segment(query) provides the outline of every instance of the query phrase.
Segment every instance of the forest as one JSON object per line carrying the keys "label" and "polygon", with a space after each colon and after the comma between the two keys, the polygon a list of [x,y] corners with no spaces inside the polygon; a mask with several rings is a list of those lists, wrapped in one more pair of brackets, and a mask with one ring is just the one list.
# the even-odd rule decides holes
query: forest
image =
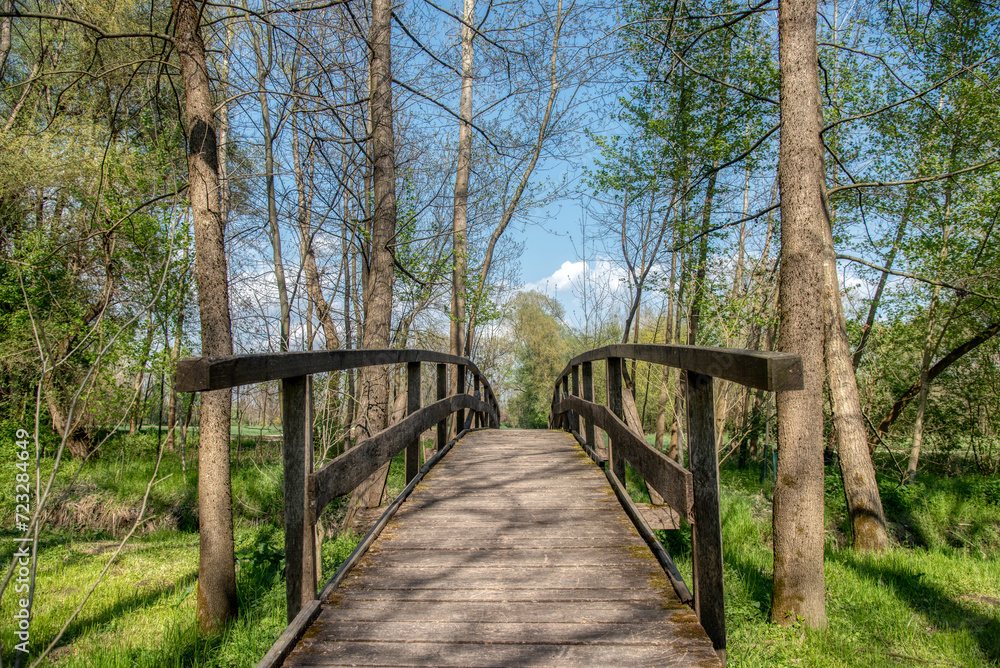
{"label": "forest", "polygon": [[[547,429],[555,379],[573,356],[609,344],[649,342],[801,354],[805,390],[773,393],[715,381],[716,448],[720,464],[729,664],[740,666],[997,665],[1000,648],[1000,7],[990,0],[519,0],[147,0],[0,0],[0,665],[255,665],[285,628],[281,395],[278,381],[198,393],[176,391],[175,363],[188,357],[349,349],[425,349],[470,358],[488,379],[500,403],[501,428]],[[397,420],[406,404],[405,368],[320,373],[312,379],[315,468]],[[624,372],[648,443],[683,465],[687,457],[687,386],[677,369],[632,361]],[[388,503],[406,484],[399,459],[317,517],[323,574],[332,574],[366,531],[363,508]],[[667,530],[657,534],[684,574],[692,572],[690,534]],[[637,503],[652,499],[641,477],[629,468],[628,490]],[[535,266],[549,245],[574,249],[548,267]]]}

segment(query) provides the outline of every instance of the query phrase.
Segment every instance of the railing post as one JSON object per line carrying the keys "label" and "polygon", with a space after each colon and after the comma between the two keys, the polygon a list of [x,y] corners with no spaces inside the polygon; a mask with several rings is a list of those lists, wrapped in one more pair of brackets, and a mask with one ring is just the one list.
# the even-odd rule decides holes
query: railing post
{"label": "railing post", "polygon": [[[563,413],[562,422],[562,427],[568,431],[572,429],[572,412]],[[569,377],[565,375],[562,379],[562,398],[569,396]]]}
{"label": "railing post", "polygon": [[[580,395],[580,387],[579,366],[572,366],[571,375],[572,380],[571,385],[571,395],[579,397]],[[580,417],[577,413],[573,413],[571,417],[571,430],[576,432],[578,435],[580,432]]]}
{"label": "railing post", "polygon": [[[448,376],[447,371],[447,364],[443,363],[437,363],[437,391],[436,396],[437,400],[445,399],[447,395]],[[437,427],[436,450],[439,451],[444,447],[447,442],[447,417],[438,423]]]}
{"label": "railing post", "polygon": [[[607,397],[609,409],[620,419],[624,422],[624,413],[622,391],[622,358],[608,357],[607,362]],[[614,443],[612,438],[610,445],[610,458],[612,462],[612,471],[624,488],[626,483],[625,466],[625,459],[619,452],[618,444]]]}
{"label": "railing post", "polygon": [[[594,399],[592,362],[583,362],[582,368],[583,384],[583,399],[592,403]],[[590,419],[585,419],[585,441],[596,453],[596,444],[594,426]]]}
{"label": "railing post", "polygon": [[725,662],[726,636],[724,609],[723,566],[718,465],[715,438],[713,377],[687,371],[688,415],[689,436],[688,441],[689,468],[692,475],[694,502],[694,524],[692,528],[695,611],[721,659]]}
{"label": "railing post", "polygon": [[[421,410],[421,364],[417,362],[409,362],[407,366],[407,416]],[[420,434],[406,448],[404,457],[405,465],[405,480],[407,484],[416,476],[419,469]]]}
{"label": "railing post", "polygon": [[283,463],[284,467],[284,505],[287,619],[290,623],[307,602],[317,597],[317,583],[315,549],[315,520],[313,508],[314,491],[311,487],[312,479],[312,433],[311,380],[309,376],[300,376],[282,380]]}
{"label": "railing post", "polygon": [[[457,373],[457,379],[456,394],[464,394],[466,391],[466,366],[459,364],[456,369]],[[457,436],[464,428],[465,420],[465,409],[460,409],[455,413],[456,421],[455,435]]]}
{"label": "railing post", "polygon": [[[479,375],[474,375],[474,395],[481,398],[480,394],[481,388],[481,383]],[[482,411],[475,411],[475,417],[473,426],[476,428],[482,427]]]}

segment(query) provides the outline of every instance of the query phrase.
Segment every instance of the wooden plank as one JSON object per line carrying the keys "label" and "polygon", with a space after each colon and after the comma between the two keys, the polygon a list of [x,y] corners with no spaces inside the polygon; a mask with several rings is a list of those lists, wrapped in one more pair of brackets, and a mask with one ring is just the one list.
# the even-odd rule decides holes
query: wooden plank
{"label": "wooden plank", "polygon": [[[476,639],[476,643],[494,644],[626,645],[676,646],[678,633],[684,631],[691,622],[682,617],[680,622],[661,621],[656,624],[638,623],[630,621],[608,622],[599,624],[551,620],[545,623],[503,622],[439,621],[431,610],[429,621],[384,621],[338,620],[334,632],[325,637],[322,642],[376,642],[385,643],[418,641],[428,643],[468,643],[470,639]],[[696,625],[696,617],[690,615]]]}
{"label": "wooden plank", "polygon": [[472,668],[538,666],[560,667],[641,665],[646,666],[719,666],[718,659],[713,660],[711,648],[706,649],[693,640],[678,640],[673,646],[635,645],[625,647],[612,645],[424,643],[386,643],[346,642],[317,647],[306,646],[293,652],[286,661],[286,666],[463,666]]}
{"label": "wooden plank", "polygon": [[348,450],[315,473],[316,497],[316,511],[317,515],[334,498],[348,493],[380,467],[391,459],[423,432],[460,407],[475,408],[485,406],[483,402],[465,394],[448,397],[419,410],[400,422],[376,434]]}
{"label": "wooden plank", "polygon": [[802,369],[800,356],[784,353],[682,345],[652,344],[616,344],[588,351],[571,359],[559,377],[566,375],[573,366],[589,361],[595,361],[613,357],[634,359],[688,370],[755,388],[771,391],[802,389]]}
{"label": "wooden plank", "polygon": [[623,601],[662,602],[664,597],[651,588],[628,589],[586,588],[580,587],[558,589],[543,587],[512,589],[467,588],[437,589],[416,588],[412,589],[361,587],[346,587],[342,585],[335,594],[329,597],[324,604],[337,605],[341,600],[390,601],[456,602],[588,602]]}
{"label": "wooden plank", "polygon": [[694,485],[694,507],[695,521],[692,535],[693,569],[695,609],[715,648],[724,659],[726,646],[720,501],[717,454],[716,450],[713,381],[711,377],[688,371],[687,386],[688,392],[689,459]]}
{"label": "wooden plank", "polygon": [[316,598],[315,519],[310,492],[312,461],[312,418],[309,377],[302,376],[283,380],[282,385],[282,406],[284,485],[284,506],[287,621],[291,623],[306,603]]}
{"label": "wooden plank", "polygon": [[[603,548],[570,548],[550,553],[542,550],[519,549],[514,545],[511,549],[494,551],[482,550],[409,551],[385,550],[370,551],[364,563],[374,566],[398,568],[423,568],[436,566],[442,569],[457,568],[495,568],[499,569],[544,566],[615,566],[622,563],[622,556],[616,551]],[[657,565],[655,560],[650,554],[645,561],[652,565]]]}
{"label": "wooden plank", "polygon": [[621,443],[622,454],[642,476],[650,486],[660,493],[666,503],[679,512],[690,523],[694,523],[693,506],[694,502],[692,474],[667,456],[648,445],[644,439],[640,439],[616,416],[607,407],[570,396],[552,409],[557,412],[574,408],[581,414],[592,419],[597,426],[609,433],[612,439]]}
{"label": "wooden plank", "polygon": [[[512,602],[490,603],[478,601],[441,602],[433,607],[433,619],[445,622],[502,622],[541,623],[575,621],[580,623],[659,622],[672,619],[675,615],[694,616],[690,608],[679,604],[665,613],[663,604],[653,601],[606,601],[598,603],[576,602],[569,603],[551,602]],[[333,608],[326,608],[319,618],[322,622],[335,622],[340,620],[372,621],[426,621],[429,614],[428,606],[420,601],[399,601],[393,602],[342,600]]]}
{"label": "wooden plank", "polygon": [[474,568],[442,570],[436,567],[400,569],[365,568],[362,564],[357,567],[357,572],[366,578],[362,586],[368,588],[397,589],[447,589],[483,589],[504,590],[537,589],[542,581],[546,589],[612,589],[646,588],[649,582],[659,579],[665,584],[666,580],[658,564],[644,564],[628,567],[605,568],[598,570],[586,567],[568,566],[558,567],[547,565],[514,569]]}
{"label": "wooden plank", "polygon": [[682,528],[681,523],[681,516],[673,509],[667,506],[648,504],[636,504],[643,517],[652,530],[679,530]]}

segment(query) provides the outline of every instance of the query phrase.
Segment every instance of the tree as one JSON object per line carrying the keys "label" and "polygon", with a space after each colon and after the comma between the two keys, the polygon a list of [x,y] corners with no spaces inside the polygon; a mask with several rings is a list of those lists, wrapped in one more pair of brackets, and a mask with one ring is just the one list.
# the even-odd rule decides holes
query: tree
{"label": "tree", "polygon": [[820,101],[816,36],[817,6],[815,0],[779,0],[779,65],[781,73],[779,179],[781,219],[781,260],[779,282],[780,320],[778,349],[802,357],[804,390],[777,392],[778,428],[778,456],[773,509],[774,571],[772,621],[787,625],[802,617],[811,628],[826,626],[823,556],[824,536],[823,439],[823,273],[821,261],[828,222],[823,204],[823,148],[820,136]]}
{"label": "tree", "polygon": [[564,327],[560,322],[563,312],[561,305],[555,300],[533,291],[520,293],[513,303],[513,316],[510,323],[512,330],[518,333],[518,342],[515,355],[517,365],[514,375],[515,396],[511,401],[509,411],[514,425],[521,428],[545,428],[550,407],[554,380],[568,360],[569,347],[566,341]]}
{"label": "tree", "polygon": [[[175,20],[175,43],[179,56],[185,97],[184,112],[188,143],[189,194],[195,238],[198,295],[202,334],[202,354],[206,356],[229,355],[233,353],[228,291],[228,275],[223,226],[220,214],[219,160],[210,85],[200,22],[200,6],[193,0],[173,0]],[[237,606],[229,451],[230,439],[231,390],[205,391],[201,397],[198,482],[200,537],[198,593],[198,622],[203,631],[220,629],[235,615]]]}

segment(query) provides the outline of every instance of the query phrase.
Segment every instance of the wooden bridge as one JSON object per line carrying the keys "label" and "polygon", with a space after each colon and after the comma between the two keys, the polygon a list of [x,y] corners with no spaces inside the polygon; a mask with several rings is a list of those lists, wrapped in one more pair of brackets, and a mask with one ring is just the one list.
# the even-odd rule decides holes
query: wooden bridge
{"label": "wooden bridge", "polygon": [[[283,386],[287,603],[289,626],[257,666],[547,666],[640,665],[717,666],[724,664],[726,647],[713,387],[715,377],[770,391],[801,388],[801,369],[798,357],[774,353],[664,345],[619,345],[587,352],[571,361],[555,383],[549,431],[499,430],[498,404],[486,379],[468,359],[426,351],[394,350],[337,351],[190,359],[178,363],[177,384],[181,391],[209,390],[281,378]],[[407,364],[407,418],[357,445],[313,473],[310,374],[381,364]],[[406,451],[406,486],[331,580],[317,593],[314,520],[332,498],[345,495],[400,451]],[[686,370],[690,471],[647,444],[623,372],[623,358],[665,364]],[[655,502],[667,504],[693,527],[694,595],[624,489],[626,460],[643,477]],[[437,401],[421,408],[421,362],[437,364]],[[420,434],[437,427],[436,453],[418,469]],[[593,361],[603,360],[607,406],[595,403]],[[446,443],[449,415],[464,429]],[[458,366],[457,386],[448,391],[448,365]],[[597,449],[596,428],[609,436],[608,450]],[[472,375],[472,393],[466,391],[467,373]]]}

